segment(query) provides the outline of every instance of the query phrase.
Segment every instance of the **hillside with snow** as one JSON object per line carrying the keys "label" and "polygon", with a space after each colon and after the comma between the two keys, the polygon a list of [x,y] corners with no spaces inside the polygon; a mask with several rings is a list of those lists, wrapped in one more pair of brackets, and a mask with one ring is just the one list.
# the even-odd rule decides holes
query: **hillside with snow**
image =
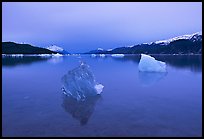
{"label": "hillside with snow", "polygon": [[2,54],[22,54],[20,55],[25,54],[55,54],[58,52],[54,52],[54,51],[39,47],[33,46],[29,44],[20,44],[13,42],[2,42]]}
{"label": "hillside with snow", "polygon": [[140,53],[149,54],[202,54],[202,32],[196,32],[196,33],[185,35],[179,36],[172,38],[164,40],[160,40],[152,42],[139,44],[135,45],[128,46],[124,47],[120,47],[113,49],[103,50],[102,48],[88,52],[85,54],[142,54]]}

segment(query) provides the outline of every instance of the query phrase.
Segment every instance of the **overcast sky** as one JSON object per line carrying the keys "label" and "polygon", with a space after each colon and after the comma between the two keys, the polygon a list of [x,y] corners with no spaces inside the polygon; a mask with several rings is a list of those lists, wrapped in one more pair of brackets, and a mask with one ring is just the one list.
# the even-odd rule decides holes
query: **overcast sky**
{"label": "overcast sky", "polygon": [[171,38],[180,35],[189,34],[203,30],[202,29],[202,2],[183,2],[167,3],[153,2],[155,3],[147,2],[142,3],[136,2],[120,2],[116,3],[102,2],[88,2],[84,3],[80,2],[75,3],[73,2],[58,2],[60,3],[52,2],[48,3],[38,2],[33,3],[29,2],[20,2],[16,3],[12,2],[3,2],[2,16],[2,30],[3,28],[2,36],[3,42],[6,41],[22,42],[41,47],[46,47],[53,44],[60,46],[70,52],[86,52],[90,50],[97,49],[98,47],[106,49],[113,48],[147,42]]}

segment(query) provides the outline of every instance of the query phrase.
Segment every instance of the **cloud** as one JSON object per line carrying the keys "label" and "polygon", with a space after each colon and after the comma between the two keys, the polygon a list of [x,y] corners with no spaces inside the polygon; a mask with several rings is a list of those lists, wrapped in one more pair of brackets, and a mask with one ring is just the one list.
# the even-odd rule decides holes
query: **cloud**
{"label": "cloud", "polygon": [[[58,3],[41,3],[36,2],[32,3],[22,2],[17,3],[9,2],[10,3],[3,2],[3,20],[2,24],[3,30],[3,41],[11,40],[16,41],[20,41],[27,40],[38,45],[47,45],[51,42],[59,43],[68,49],[75,51],[97,48],[98,45],[105,45],[105,47],[110,48],[120,44],[138,43],[162,39],[177,35],[181,35],[184,33],[193,33],[202,29],[202,3],[150,3],[128,3],[121,2],[117,3],[110,3],[102,2],[104,3],[93,2],[83,3],[78,2],[76,3],[72,2]],[[74,45],[78,45],[78,47],[74,47]]]}

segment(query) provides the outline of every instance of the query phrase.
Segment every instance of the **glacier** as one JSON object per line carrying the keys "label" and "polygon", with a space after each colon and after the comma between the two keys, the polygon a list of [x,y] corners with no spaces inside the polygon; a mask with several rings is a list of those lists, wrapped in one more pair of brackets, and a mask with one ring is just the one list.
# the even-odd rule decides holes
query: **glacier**
{"label": "glacier", "polygon": [[139,71],[146,72],[166,72],[166,63],[161,61],[156,60],[155,58],[145,54],[141,54],[141,58],[138,66],[139,70]]}
{"label": "glacier", "polygon": [[104,86],[101,84],[97,83],[92,72],[91,71],[89,65],[83,62],[81,62],[81,64],[77,67],[72,70],[68,71],[62,78],[62,82],[63,86],[62,89],[63,93],[77,100],[78,101],[83,101],[90,97],[98,95],[103,91]]}

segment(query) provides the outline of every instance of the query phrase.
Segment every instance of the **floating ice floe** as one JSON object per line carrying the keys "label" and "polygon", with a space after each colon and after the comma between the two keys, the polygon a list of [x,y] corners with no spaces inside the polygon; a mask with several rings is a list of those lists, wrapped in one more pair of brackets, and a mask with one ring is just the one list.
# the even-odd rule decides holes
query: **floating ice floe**
{"label": "floating ice floe", "polygon": [[23,57],[25,55],[23,54],[2,54],[2,56],[6,56],[17,57]]}
{"label": "floating ice floe", "polygon": [[49,57],[53,55],[51,54],[38,54],[37,56],[45,57]]}
{"label": "floating ice floe", "polygon": [[155,59],[155,58],[145,54],[141,54],[141,58],[138,66],[139,70],[139,71],[148,72],[166,72],[166,63],[164,62],[159,61]]}
{"label": "floating ice floe", "polygon": [[91,57],[105,57],[107,55],[103,54],[91,54]]}
{"label": "floating ice floe", "polygon": [[59,57],[64,55],[58,53],[57,54],[53,54],[52,56]]}
{"label": "floating ice floe", "polygon": [[113,54],[110,56],[115,57],[124,57],[124,54]]}
{"label": "floating ice floe", "polygon": [[80,54],[72,54],[72,56],[80,56]]}
{"label": "floating ice floe", "polygon": [[86,64],[82,62],[78,67],[72,70],[68,71],[68,73],[62,77],[62,81],[63,85],[62,89],[64,93],[65,94],[79,101],[83,101],[89,97],[94,96],[101,93],[104,87],[103,85],[98,83],[95,81],[93,73],[90,70],[89,66]]}
{"label": "floating ice floe", "polygon": [[12,56],[17,57],[21,57],[25,55],[21,54],[12,54]]}
{"label": "floating ice floe", "polygon": [[91,57],[96,57],[98,55],[94,54],[91,54]]}
{"label": "floating ice floe", "polygon": [[99,54],[100,57],[105,57],[107,55],[103,54]]}

